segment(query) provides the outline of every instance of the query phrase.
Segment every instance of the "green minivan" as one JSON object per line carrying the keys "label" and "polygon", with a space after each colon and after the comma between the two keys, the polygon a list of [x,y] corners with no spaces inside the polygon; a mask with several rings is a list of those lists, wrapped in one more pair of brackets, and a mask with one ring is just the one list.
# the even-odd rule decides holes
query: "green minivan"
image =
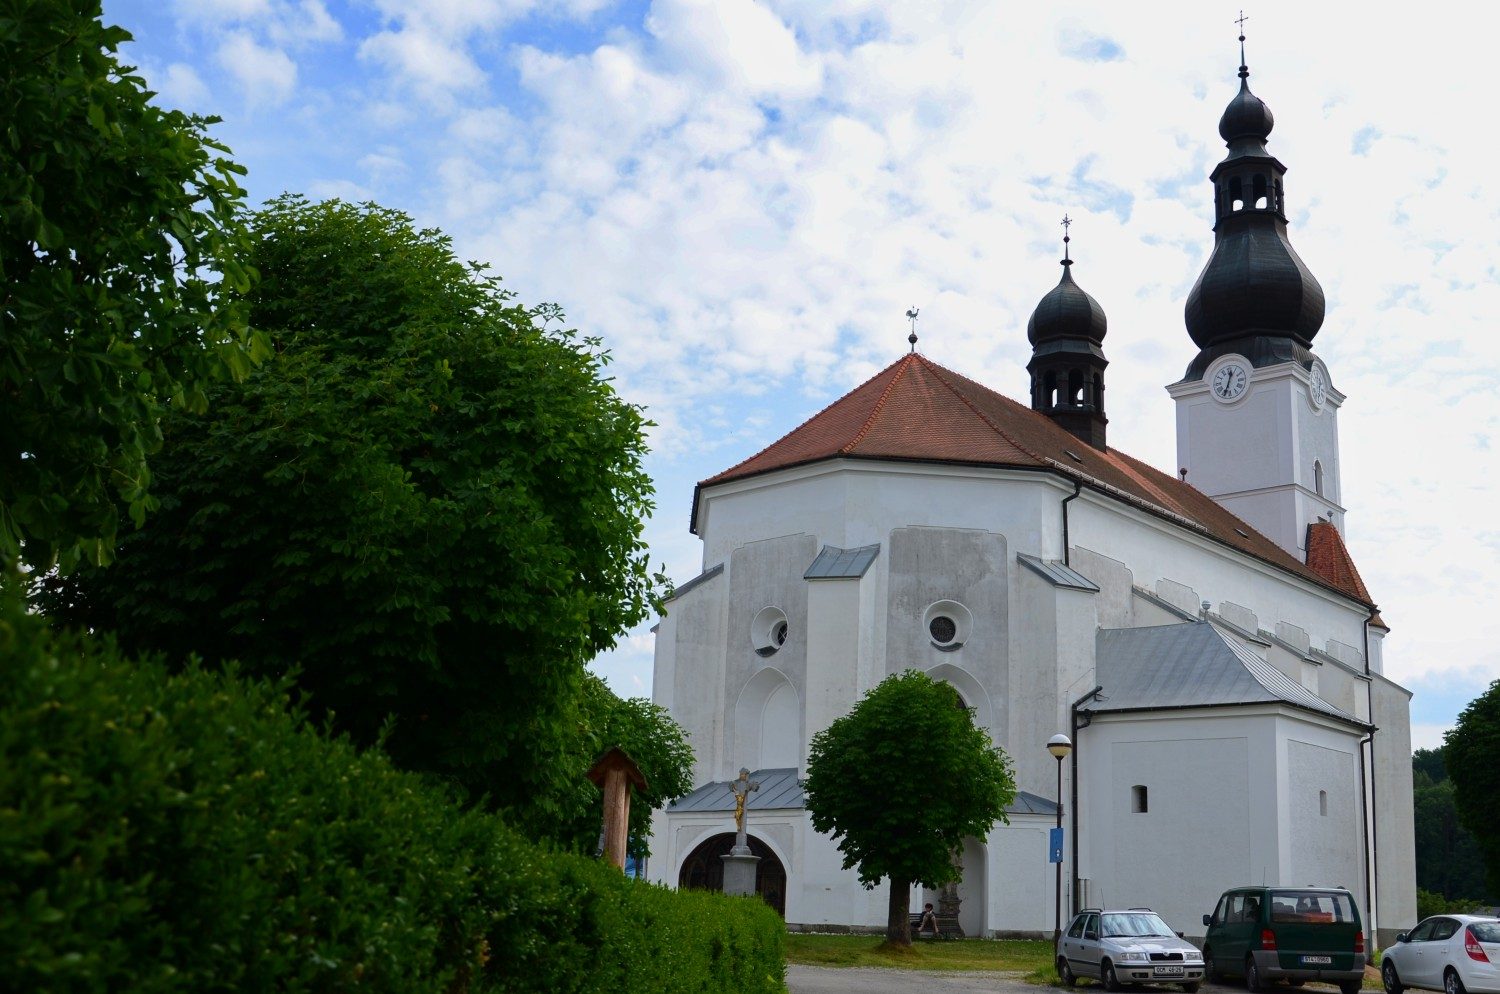
{"label": "green minivan", "polygon": [[1202,917],[1207,930],[1204,942],[1205,975],[1212,982],[1228,974],[1243,976],[1247,991],[1261,991],[1267,983],[1284,979],[1296,987],[1307,980],[1337,983],[1342,994],[1357,994],[1362,984],[1366,959],[1364,935],[1355,900],[1346,889],[1337,888],[1259,886],[1236,888],[1223,893],[1213,914]]}

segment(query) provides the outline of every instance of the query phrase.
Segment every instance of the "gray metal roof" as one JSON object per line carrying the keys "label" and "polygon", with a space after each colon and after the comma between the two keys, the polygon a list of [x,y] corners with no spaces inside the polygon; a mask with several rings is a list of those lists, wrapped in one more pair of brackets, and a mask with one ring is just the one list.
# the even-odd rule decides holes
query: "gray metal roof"
{"label": "gray metal roof", "polygon": [[692,579],[675,587],[672,592],[672,599],[679,598],[695,588],[713,579],[723,573],[725,564],[721,562],[701,573]]}
{"label": "gray metal roof", "polygon": [[[801,782],[796,779],[796,769],[760,769],[751,773],[750,780],[760,782],[760,788],[748,796],[746,807],[750,810],[800,809],[806,807]],[[704,785],[669,805],[667,810],[674,812],[733,812],[735,800],[728,781],[715,781]],[[1056,802],[1026,791],[1018,791],[1015,800],[1006,810],[1008,814],[1038,814],[1055,816],[1057,809]]]}
{"label": "gray metal roof", "polygon": [[804,574],[804,579],[814,579],[857,578],[862,577],[876,558],[880,550],[879,543],[847,550],[825,545]]}
{"label": "gray metal roof", "polygon": [[1045,560],[1023,553],[1017,553],[1017,561],[1039,575],[1056,587],[1094,592],[1098,592],[1100,588],[1086,577],[1059,561],[1053,560]]}
{"label": "gray metal roof", "polygon": [[1101,629],[1096,636],[1096,671],[1099,684],[1103,687],[1101,704],[1088,710],[1101,712],[1284,703],[1364,727],[1369,725],[1317,696],[1264,660],[1241,639],[1205,621],[1154,627],[1126,629]]}
{"label": "gray metal roof", "polygon": [[[799,809],[805,807],[803,791],[794,768],[756,770],[750,774],[750,780],[761,783],[759,789],[749,794],[746,803],[746,809]],[[730,787],[730,781],[714,781],[700,787],[669,805],[668,810],[675,812],[700,811],[734,811],[735,799]]]}

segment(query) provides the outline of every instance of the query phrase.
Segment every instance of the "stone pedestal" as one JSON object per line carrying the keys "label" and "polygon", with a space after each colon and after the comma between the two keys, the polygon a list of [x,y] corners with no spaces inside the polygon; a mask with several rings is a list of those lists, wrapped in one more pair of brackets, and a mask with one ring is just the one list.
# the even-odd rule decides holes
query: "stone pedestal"
{"label": "stone pedestal", "polygon": [[752,855],[748,846],[734,846],[730,853],[722,856],[723,864],[723,890],[725,894],[733,896],[750,896],[756,894],[756,875],[760,857]]}

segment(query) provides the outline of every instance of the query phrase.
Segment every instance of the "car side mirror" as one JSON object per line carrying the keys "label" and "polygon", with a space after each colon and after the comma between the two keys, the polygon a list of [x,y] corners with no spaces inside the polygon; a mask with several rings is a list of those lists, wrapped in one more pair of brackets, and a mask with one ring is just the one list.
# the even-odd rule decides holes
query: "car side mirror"
{"label": "car side mirror", "polygon": [[1179,939],[1185,939],[1185,933],[1182,931],[1177,931],[1176,934]]}
{"label": "car side mirror", "polygon": [[1403,932],[1397,933],[1396,939],[1397,943],[1405,943],[1409,941],[1409,937],[1407,933]]}
{"label": "car side mirror", "polygon": [[1202,922],[1206,927],[1212,924],[1212,914],[1204,914],[1202,917]]}

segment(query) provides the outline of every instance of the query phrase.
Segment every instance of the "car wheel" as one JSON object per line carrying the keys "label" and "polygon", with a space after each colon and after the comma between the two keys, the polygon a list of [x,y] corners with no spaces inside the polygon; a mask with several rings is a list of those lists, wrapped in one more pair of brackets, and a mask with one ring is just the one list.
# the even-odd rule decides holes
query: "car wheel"
{"label": "car wheel", "polygon": [[1181,985],[1185,994],[1195,994],[1199,991],[1200,985],[1198,982],[1189,982]]}
{"label": "car wheel", "polygon": [[1247,956],[1244,971],[1244,982],[1246,990],[1254,994],[1262,990],[1261,979],[1253,956]]}
{"label": "car wheel", "polygon": [[1056,970],[1061,984],[1066,987],[1071,987],[1075,986],[1077,979],[1065,957],[1059,956],[1056,965]]}
{"label": "car wheel", "polygon": [[1353,980],[1341,981],[1338,984],[1341,994],[1360,994],[1362,983],[1358,978]]}
{"label": "car wheel", "polygon": [[1117,992],[1122,990],[1123,986],[1116,975],[1114,967],[1110,961],[1106,960],[1102,965],[1101,976],[1102,984],[1105,990],[1111,992]]}
{"label": "car wheel", "polygon": [[1208,981],[1216,983],[1222,981],[1223,977],[1222,973],[1217,967],[1211,949],[1205,947],[1204,954],[1204,963],[1205,977]]}
{"label": "car wheel", "polygon": [[1386,959],[1382,966],[1381,975],[1384,989],[1387,994],[1402,994],[1406,986],[1401,982],[1394,963]]}
{"label": "car wheel", "polygon": [[1444,975],[1444,990],[1445,994],[1466,994],[1466,989],[1456,970],[1449,968]]}

